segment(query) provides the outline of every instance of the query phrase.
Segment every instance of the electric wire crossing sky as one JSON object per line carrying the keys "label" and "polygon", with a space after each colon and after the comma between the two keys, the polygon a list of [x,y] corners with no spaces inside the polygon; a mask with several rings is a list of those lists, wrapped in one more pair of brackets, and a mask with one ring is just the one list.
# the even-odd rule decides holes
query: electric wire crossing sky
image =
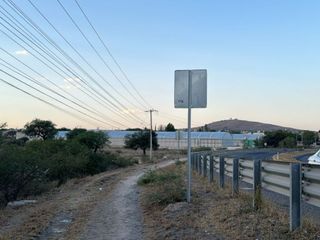
{"label": "electric wire crossing sky", "polygon": [[[74,0],[73,12],[69,11],[62,1],[56,0],[57,5],[73,26],[75,30],[81,35],[83,41],[101,63],[104,68],[98,68],[87,58],[81,49],[69,40],[65,33],[59,30],[52,19],[48,18],[44,12],[36,5],[35,1],[27,0],[29,7],[35,11],[41,18],[34,19],[33,15],[28,15],[25,10],[12,0],[2,0],[0,7],[0,33],[17,49],[24,49],[15,55],[4,47],[0,47],[0,81],[7,86],[13,88],[22,93],[66,114],[71,116],[94,127],[121,129],[138,126],[147,127],[147,116],[143,113],[147,109],[152,109],[151,105],[138,90],[114,56],[85,11],[78,0]],[[97,48],[91,38],[73,16],[80,14],[87,25],[102,47],[104,52]],[[182,118],[164,112],[164,119],[186,122]],[[36,64],[30,63],[17,55],[24,54],[34,59]],[[56,82],[57,77],[67,82],[71,90]],[[50,31],[41,27],[38,23],[40,19],[49,25]],[[106,77],[105,70],[111,74],[112,81]],[[42,73],[45,68],[48,74]],[[113,80],[117,82],[119,86],[116,86]],[[55,34],[59,39],[51,36]]]}

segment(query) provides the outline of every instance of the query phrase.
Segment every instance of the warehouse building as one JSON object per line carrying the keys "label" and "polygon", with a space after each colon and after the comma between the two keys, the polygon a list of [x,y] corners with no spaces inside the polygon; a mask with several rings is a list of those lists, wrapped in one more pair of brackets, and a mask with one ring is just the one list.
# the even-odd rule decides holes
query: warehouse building
{"label": "warehouse building", "polygon": [[[233,148],[254,148],[254,141],[264,136],[262,133],[235,134],[231,134],[227,132],[191,132],[191,143],[192,147],[209,147],[214,149]],[[162,132],[157,132],[158,143],[160,148],[165,149],[187,149],[187,132]],[[130,135],[134,133],[134,131],[116,131],[112,130],[106,132],[110,138],[111,146],[120,147],[124,147],[125,135]]]}

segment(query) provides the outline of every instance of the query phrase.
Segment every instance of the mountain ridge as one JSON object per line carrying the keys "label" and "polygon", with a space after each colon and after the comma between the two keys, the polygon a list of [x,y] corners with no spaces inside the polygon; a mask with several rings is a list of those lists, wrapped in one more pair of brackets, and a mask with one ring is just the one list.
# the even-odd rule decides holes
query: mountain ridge
{"label": "mountain ridge", "polygon": [[251,132],[260,132],[282,130],[294,132],[301,132],[302,130],[290,127],[286,127],[268,123],[264,123],[255,121],[242,120],[236,119],[230,119],[228,120],[222,120],[205,124],[204,126],[193,128],[196,130],[203,129],[201,130],[208,131],[227,131],[246,132],[244,131]]}

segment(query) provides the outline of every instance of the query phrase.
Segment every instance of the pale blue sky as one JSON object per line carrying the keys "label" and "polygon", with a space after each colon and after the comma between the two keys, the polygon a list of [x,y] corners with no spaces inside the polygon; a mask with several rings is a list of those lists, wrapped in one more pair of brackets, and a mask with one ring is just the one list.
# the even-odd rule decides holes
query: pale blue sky
{"label": "pale blue sky", "polygon": [[[204,68],[208,69],[208,108],[193,110],[194,125],[203,124],[222,119],[235,118],[266,122],[304,129],[320,130],[319,121],[320,117],[319,104],[320,74],[318,70],[320,62],[320,18],[319,14],[320,2],[316,1],[160,1],[118,1],[79,0],[79,2],[134,84],[151,105],[159,111],[154,120],[157,125],[171,122],[180,127],[185,127],[185,123],[168,118],[163,112],[186,118],[186,110],[178,110],[173,108],[173,79],[174,69]],[[92,127],[85,123],[64,114],[32,99],[0,82],[0,105],[1,109],[0,122],[7,121],[11,127],[19,127],[36,117],[50,119],[59,125],[71,127],[78,126]],[[32,0],[55,25],[112,84],[126,94],[75,29],[55,0]],[[75,56],[71,50],[52,30],[34,10],[26,0],[14,1],[21,8],[71,55]],[[73,1],[61,0],[102,54],[107,57],[103,49],[90,29]],[[25,56],[17,55],[19,59],[31,65],[49,78],[63,86],[63,79],[44,67],[30,55]],[[12,53],[22,48],[13,43],[0,33],[1,47]],[[75,88],[67,90],[93,104]],[[111,59],[106,59],[113,69],[117,70]],[[137,113],[147,121],[149,116],[144,113]],[[10,59],[1,52],[0,58]],[[117,120],[116,116],[106,112],[111,117]],[[122,122],[129,126],[135,124]],[[2,1],[1,6],[8,8]]]}

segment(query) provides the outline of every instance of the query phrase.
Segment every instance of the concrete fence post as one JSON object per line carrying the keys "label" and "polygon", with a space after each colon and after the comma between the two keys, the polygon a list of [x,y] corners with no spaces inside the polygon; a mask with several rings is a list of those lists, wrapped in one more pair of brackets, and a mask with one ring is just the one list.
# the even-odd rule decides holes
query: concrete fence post
{"label": "concrete fence post", "polygon": [[220,188],[224,188],[224,184],[225,176],[224,178],[225,170],[225,162],[224,157],[220,157],[219,160],[219,173],[220,179],[219,184]]}
{"label": "concrete fence post", "polygon": [[301,183],[302,185],[301,178],[301,164],[299,163],[291,163],[290,168],[291,168],[290,173],[290,231],[293,231],[301,226],[301,190],[302,192]]}
{"label": "concrete fence post", "polygon": [[254,193],[253,200],[253,208],[256,210],[260,208],[261,206],[261,185],[261,160],[254,160],[254,165],[253,169],[254,173],[253,180],[253,195]]}
{"label": "concrete fence post", "polygon": [[232,194],[235,195],[239,193],[239,159],[237,158],[235,159],[233,159],[233,163],[232,180]]}

